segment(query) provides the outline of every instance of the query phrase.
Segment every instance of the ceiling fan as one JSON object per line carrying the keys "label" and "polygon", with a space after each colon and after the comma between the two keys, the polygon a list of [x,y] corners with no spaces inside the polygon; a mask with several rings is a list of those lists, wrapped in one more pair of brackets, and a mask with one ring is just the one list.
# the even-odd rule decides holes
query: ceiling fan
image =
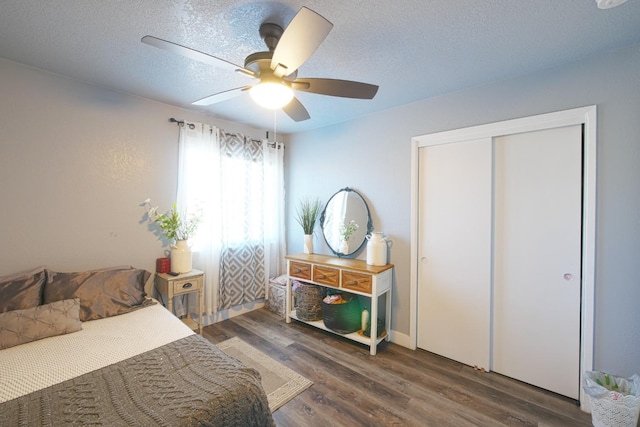
{"label": "ceiling fan", "polygon": [[149,35],[142,37],[141,42],[196,60],[232,70],[259,81],[255,84],[239,87],[214,94],[193,102],[193,105],[206,106],[232,98],[248,90],[255,102],[264,107],[274,109],[282,108],[285,113],[295,121],[302,121],[311,118],[306,109],[294,95],[292,89],[316,94],[359,99],[373,99],[377,92],[378,86],[360,82],[334,79],[316,78],[297,78],[297,70],[316,50],[324,40],[333,27],[332,23],[317,13],[303,6],[284,31],[281,26],[271,23],[264,23],[260,26],[259,33],[269,50],[262,52],[255,52],[245,58],[243,67],[220,58],[168,41]]}

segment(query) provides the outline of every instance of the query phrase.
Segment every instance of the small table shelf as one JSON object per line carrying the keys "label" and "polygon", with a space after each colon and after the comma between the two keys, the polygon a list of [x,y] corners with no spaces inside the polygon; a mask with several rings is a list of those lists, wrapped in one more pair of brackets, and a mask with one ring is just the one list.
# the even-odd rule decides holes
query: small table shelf
{"label": "small table shelf", "polygon": [[[360,343],[369,346],[371,355],[376,355],[377,345],[384,340],[389,341],[390,320],[391,316],[391,299],[393,268],[392,264],[381,266],[369,266],[365,261],[314,254],[286,255],[288,276],[286,294],[286,322],[290,323],[292,319],[341,336]],[[370,318],[370,337],[363,335],[361,331],[348,334],[341,334],[326,327],[323,321],[309,321],[299,319],[296,315],[296,311],[292,306],[292,280],[297,280],[346,292],[370,298],[371,303]],[[381,295],[386,295],[385,330],[378,337],[377,322],[379,313],[378,300]]]}
{"label": "small table shelf", "polygon": [[[332,330],[326,327],[322,320],[316,321],[310,321],[298,319],[296,315],[296,310],[290,311],[290,318],[310,325],[315,327],[335,334],[358,342],[365,345],[371,345],[371,341],[370,337],[364,335],[362,330],[355,332],[347,334],[343,334]],[[377,344],[387,339],[387,334],[386,330],[378,337],[375,344]]]}

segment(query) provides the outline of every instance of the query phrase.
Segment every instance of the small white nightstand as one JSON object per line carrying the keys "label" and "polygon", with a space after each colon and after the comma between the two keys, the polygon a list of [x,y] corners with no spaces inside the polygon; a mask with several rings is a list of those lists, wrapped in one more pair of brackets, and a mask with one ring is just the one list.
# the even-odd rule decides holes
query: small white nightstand
{"label": "small white nightstand", "polygon": [[173,297],[193,293],[197,293],[198,320],[197,324],[188,314],[182,321],[194,331],[197,329],[202,336],[202,329],[203,325],[202,314],[204,310],[204,301],[203,297],[204,281],[204,272],[193,269],[192,271],[174,276],[163,273],[157,273],[156,278],[156,284],[158,292],[167,296],[167,309],[173,313]]}

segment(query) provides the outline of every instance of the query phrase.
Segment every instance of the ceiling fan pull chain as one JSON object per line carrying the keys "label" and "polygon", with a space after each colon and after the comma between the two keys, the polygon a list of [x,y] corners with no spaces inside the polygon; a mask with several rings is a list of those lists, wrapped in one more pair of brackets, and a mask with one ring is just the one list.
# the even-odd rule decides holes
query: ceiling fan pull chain
{"label": "ceiling fan pull chain", "polygon": [[274,143],[276,147],[278,146],[277,137],[277,118],[276,111],[274,108],[273,112],[274,122]]}

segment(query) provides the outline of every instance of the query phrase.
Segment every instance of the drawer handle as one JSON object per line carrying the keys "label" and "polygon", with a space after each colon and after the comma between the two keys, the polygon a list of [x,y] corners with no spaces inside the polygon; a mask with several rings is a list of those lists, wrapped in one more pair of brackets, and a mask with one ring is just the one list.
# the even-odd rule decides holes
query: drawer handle
{"label": "drawer handle", "polygon": [[322,275],[318,275],[317,278],[319,279],[323,279],[327,278],[327,276],[323,274]]}
{"label": "drawer handle", "polygon": [[191,288],[193,286],[191,282],[187,283],[186,283],[181,287],[184,288]]}
{"label": "drawer handle", "polygon": [[302,272],[302,270],[298,269],[294,269],[292,270],[293,274],[297,274]]}
{"label": "drawer handle", "polygon": [[357,286],[359,284],[358,280],[354,280],[352,281],[347,283],[347,285],[352,285]]}

